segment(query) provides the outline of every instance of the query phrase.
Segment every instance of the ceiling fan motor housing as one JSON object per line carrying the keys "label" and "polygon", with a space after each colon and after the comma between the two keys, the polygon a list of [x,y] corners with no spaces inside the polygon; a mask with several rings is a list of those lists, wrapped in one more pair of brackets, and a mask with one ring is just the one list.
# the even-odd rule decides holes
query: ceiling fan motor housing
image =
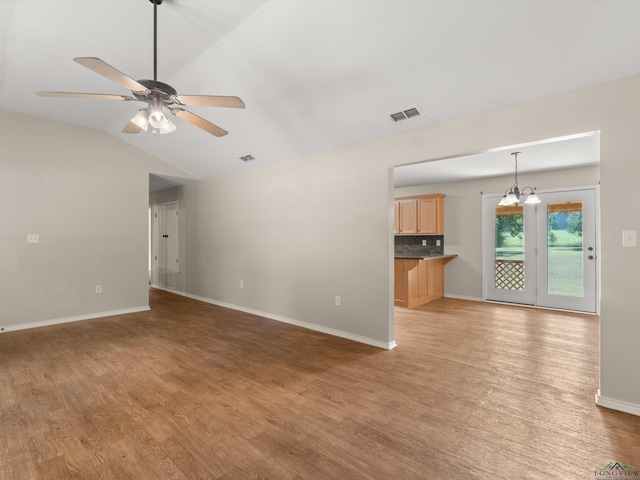
{"label": "ceiling fan motor housing", "polygon": [[151,93],[146,95],[135,92],[132,92],[137,99],[143,101],[148,101],[149,97],[154,98],[161,98],[164,103],[169,104],[174,103],[171,97],[177,95],[177,91],[172,87],[165,83],[154,80],[144,79],[138,81],[139,83],[151,90]]}

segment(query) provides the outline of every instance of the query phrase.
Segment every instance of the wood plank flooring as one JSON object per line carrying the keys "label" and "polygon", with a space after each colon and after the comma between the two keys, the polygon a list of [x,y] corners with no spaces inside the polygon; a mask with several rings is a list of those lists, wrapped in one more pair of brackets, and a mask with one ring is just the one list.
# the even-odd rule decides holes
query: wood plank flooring
{"label": "wood plank flooring", "polygon": [[442,298],[416,310],[396,309],[396,350],[387,351],[185,298],[167,292],[151,290],[151,311],[0,335],[0,480],[83,480],[375,479],[593,479],[595,470],[614,460],[640,467],[640,418],[596,407],[593,399],[598,386],[598,319],[594,317]]}

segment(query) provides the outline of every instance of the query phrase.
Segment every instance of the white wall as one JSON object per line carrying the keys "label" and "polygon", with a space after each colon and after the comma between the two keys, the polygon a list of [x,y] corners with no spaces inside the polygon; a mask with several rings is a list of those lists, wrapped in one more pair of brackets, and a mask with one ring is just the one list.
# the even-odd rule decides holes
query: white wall
{"label": "white wall", "polygon": [[[93,130],[0,110],[0,202],[2,206],[0,237],[0,326],[4,331],[29,326],[130,309],[140,309],[148,306],[147,242],[148,222],[148,176],[150,172],[178,176],[186,176],[183,172],[109,135]],[[40,234],[40,244],[26,244],[27,233]],[[95,294],[95,285],[102,285],[103,294]]]}
{"label": "white wall", "polygon": [[[640,216],[630,214],[628,193],[636,190],[640,164],[635,158],[640,148],[640,77],[633,77],[354,146],[197,183],[176,189],[186,216],[186,293],[361,336],[387,345],[393,342],[391,282],[392,230],[391,226],[393,190],[388,167],[488,150],[492,148],[593,131],[601,131],[602,298],[601,311],[601,403],[640,413],[640,378],[637,374],[637,343],[640,338],[640,324],[636,314],[640,249],[621,248],[622,229],[640,229]],[[455,220],[447,219],[448,235],[457,229]],[[341,295],[343,306],[334,306],[334,295]],[[245,281],[245,289],[239,289],[239,280]]]}
{"label": "white wall", "polygon": [[[434,193],[445,193],[445,234],[444,238],[445,252],[460,255],[445,267],[445,295],[473,299],[482,299],[482,194],[501,193],[513,184],[513,176],[498,177],[458,182],[425,185],[395,189],[394,196],[398,197]],[[600,166],[585,167],[518,175],[519,184],[535,187],[541,190],[555,188],[598,185],[600,181]]]}

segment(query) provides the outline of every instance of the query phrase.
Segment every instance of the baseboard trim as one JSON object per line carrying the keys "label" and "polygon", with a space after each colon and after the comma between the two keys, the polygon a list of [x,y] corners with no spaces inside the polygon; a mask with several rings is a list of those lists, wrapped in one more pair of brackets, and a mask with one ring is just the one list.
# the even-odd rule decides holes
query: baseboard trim
{"label": "baseboard trim", "polygon": [[595,396],[595,401],[596,405],[607,408],[638,416],[640,416],[640,405],[627,402],[606,397],[602,396],[600,390],[598,390]]}
{"label": "baseboard trim", "polygon": [[14,325],[3,327],[0,333],[6,333],[11,331],[15,331],[49,326],[61,324],[94,319],[126,314],[137,313],[150,310],[150,307],[148,306],[101,312],[76,316],[60,318]]}
{"label": "baseboard trim", "polygon": [[485,301],[480,297],[467,296],[461,295],[449,294],[445,292],[445,297],[448,298],[465,300],[483,302]]}
{"label": "baseboard trim", "polygon": [[386,350],[390,350],[397,347],[395,340],[387,343],[366,337],[339,330],[310,323],[271,313],[245,307],[185,292],[166,288],[161,286],[152,285],[152,287],[189,298],[218,306],[235,310],[254,315],[289,324],[315,331],[369,345]]}

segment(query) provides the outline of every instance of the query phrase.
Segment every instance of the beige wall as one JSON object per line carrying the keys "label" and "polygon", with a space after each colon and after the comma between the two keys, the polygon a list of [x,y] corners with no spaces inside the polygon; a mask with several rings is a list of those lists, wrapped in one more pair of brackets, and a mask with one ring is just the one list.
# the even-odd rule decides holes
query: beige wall
{"label": "beige wall", "polygon": [[[637,374],[637,345],[640,334],[636,300],[639,289],[640,249],[621,247],[621,230],[640,229],[640,219],[629,202],[629,193],[636,190],[640,167],[635,157],[640,149],[640,77],[634,77],[354,146],[197,183],[179,189],[185,222],[186,292],[388,344],[393,341],[392,304],[392,174],[389,167],[589,131],[601,131],[602,302],[601,307],[601,403],[640,413],[640,378]],[[0,199],[3,203],[0,251],[0,324],[11,325],[146,305],[148,172],[179,176],[175,170],[100,132],[0,111]],[[40,233],[42,242],[36,246],[26,244],[26,233]],[[99,282],[106,291],[99,297],[93,292]],[[342,296],[342,307],[334,306],[334,296]]]}
{"label": "beige wall", "polygon": [[[446,266],[445,283],[445,295],[463,298],[482,299],[482,194],[501,193],[513,184],[513,176],[508,176],[458,182],[399,188],[393,192],[396,197],[433,193],[445,193],[445,252],[460,255]],[[600,179],[600,166],[576,168],[529,174],[518,174],[520,185],[534,186],[541,190],[556,188],[599,185]]]}
{"label": "beige wall", "polygon": [[[389,301],[389,261],[392,244],[389,235],[388,195],[390,191],[388,169],[369,169],[366,158],[353,154],[346,161],[342,150],[298,161],[284,162],[268,167],[199,182],[151,195],[151,204],[178,200],[182,213],[181,220],[186,226],[186,238],[181,239],[186,257],[183,262],[185,290],[189,294],[298,323],[309,324],[386,347],[393,339],[390,332],[391,305]],[[341,296],[341,306],[335,306],[335,296]]]}
{"label": "beige wall", "polygon": [[[185,177],[181,171],[107,134],[98,131],[0,110],[0,202],[2,206],[0,237],[0,328],[9,329],[73,318],[148,306],[147,244],[148,220],[148,172]],[[27,233],[40,234],[40,244],[26,244]],[[95,294],[95,285],[102,285],[103,294]]]}
{"label": "beige wall", "polygon": [[[640,381],[637,375],[636,345],[640,335],[636,306],[640,249],[621,248],[621,230],[640,228],[639,216],[629,215],[628,194],[636,189],[640,166],[634,159],[640,148],[640,137],[637,133],[640,113],[640,77],[633,77],[403,134],[224,177],[191,184],[164,195],[179,197],[186,216],[186,293],[297,320],[323,328],[352,333],[385,344],[393,343],[391,256],[393,241],[391,223],[393,194],[391,166],[467,154],[498,147],[593,131],[601,131],[602,301],[601,394],[609,404],[640,409]],[[473,281],[461,287],[472,296],[479,295],[479,286]],[[447,219],[448,236],[463,226]],[[334,295],[342,296],[342,307],[334,306]],[[466,266],[479,275],[477,264]],[[245,289],[239,289],[239,280],[245,281]]]}

